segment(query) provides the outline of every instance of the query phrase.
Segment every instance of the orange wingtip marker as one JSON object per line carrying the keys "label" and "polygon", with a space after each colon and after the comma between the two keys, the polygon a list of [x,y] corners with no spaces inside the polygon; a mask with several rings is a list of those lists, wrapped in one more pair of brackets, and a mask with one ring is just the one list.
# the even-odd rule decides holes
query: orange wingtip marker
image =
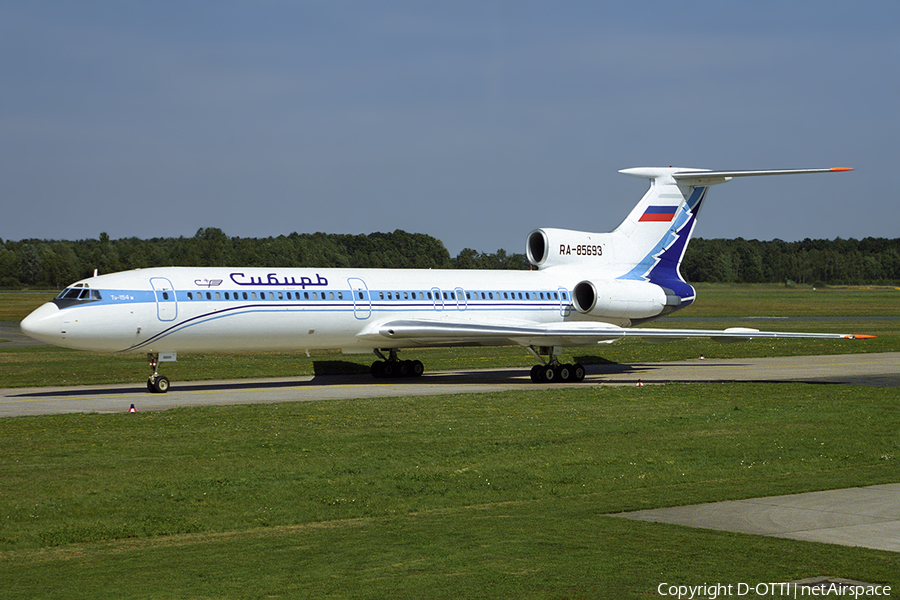
{"label": "orange wingtip marker", "polygon": [[830,171],[833,172],[840,172],[851,171],[856,170],[853,168],[831,168]]}
{"label": "orange wingtip marker", "polygon": [[879,337],[874,335],[858,334],[846,336],[849,339],[873,339]]}

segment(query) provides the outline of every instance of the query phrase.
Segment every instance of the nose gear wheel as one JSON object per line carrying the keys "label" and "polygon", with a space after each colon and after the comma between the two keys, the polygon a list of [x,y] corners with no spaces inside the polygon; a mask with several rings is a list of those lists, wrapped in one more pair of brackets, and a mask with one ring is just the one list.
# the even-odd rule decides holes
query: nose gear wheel
{"label": "nose gear wheel", "polygon": [[158,353],[148,353],[148,361],[152,372],[148,379],[147,384],[148,391],[152,393],[166,393],[169,389],[170,383],[168,378],[159,374],[158,369],[159,356]]}

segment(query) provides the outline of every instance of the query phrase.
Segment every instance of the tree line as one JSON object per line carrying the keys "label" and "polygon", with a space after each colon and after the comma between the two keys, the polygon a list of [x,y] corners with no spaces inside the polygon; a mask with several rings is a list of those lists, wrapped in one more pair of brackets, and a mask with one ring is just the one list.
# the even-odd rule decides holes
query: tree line
{"label": "tree line", "polygon": [[427,235],[401,231],[355,235],[314,233],[261,238],[229,237],[219,228],[201,228],[191,237],[141,239],[137,238],[112,239],[104,232],[96,239],[69,241],[42,240],[0,241],[0,288],[40,287],[61,288],[70,283],[89,276],[97,269],[100,274],[139,268],[174,266],[321,267],[450,269],[457,268],[498,269],[528,269],[525,255],[510,255],[501,250],[494,254],[485,254],[466,248],[453,260],[441,241]]}
{"label": "tree line", "polygon": [[774,283],[820,285],[896,285],[900,282],[900,239],[879,238],[820,240],[807,239],[795,242],[747,240],[740,238],[731,240],[698,238],[691,241],[682,264],[681,272],[688,281],[701,282]]}
{"label": "tree line", "polygon": [[[529,264],[524,254],[509,253],[501,249],[491,255],[467,248],[452,258],[441,241],[427,235],[401,231],[355,235],[314,233],[261,238],[229,237],[219,228],[201,228],[191,237],[141,239],[135,238],[110,239],[105,232],[96,239],[69,241],[37,240],[0,241],[0,288],[40,287],[61,288],[68,284],[91,275],[96,268],[101,273],[159,266],[204,266],[477,269],[529,269]],[[804,240],[800,242],[710,239],[697,238],[691,241],[682,265],[682,274],[691,282],[793,283],[816,285],[897,285],[900,281],[900,239],[866,238],[862,240]]]}

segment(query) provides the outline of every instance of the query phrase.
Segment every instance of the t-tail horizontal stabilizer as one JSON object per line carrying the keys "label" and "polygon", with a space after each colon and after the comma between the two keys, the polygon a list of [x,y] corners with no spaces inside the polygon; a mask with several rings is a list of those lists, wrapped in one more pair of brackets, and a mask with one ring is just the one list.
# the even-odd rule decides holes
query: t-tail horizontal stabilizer
{"label": "t-tail horizontal stabilizer", "polygon": [[651,180],[650,188],[624,221],[610,236],[608,244],[624,272],[617,275],[618,279],[650,282],[666,290],[667,294],[680,297],[682,308],[695,300],[695,291],[680,275],[680,266],[708,191],[709,186],[724,183],[736,177],[825,173],[852,171],[852,168],[839,168],[721,171],[678,167],[640,167],[621,170],[621,173]]}

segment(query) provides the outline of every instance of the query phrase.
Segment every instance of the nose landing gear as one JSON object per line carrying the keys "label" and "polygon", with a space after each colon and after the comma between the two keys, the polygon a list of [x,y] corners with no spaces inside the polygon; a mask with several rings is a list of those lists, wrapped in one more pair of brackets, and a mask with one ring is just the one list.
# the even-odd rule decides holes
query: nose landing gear
{"label": "nose landing gear", "polygon": [[158,367],[159,357],[158,353],[148,353],[148,357],[149,365],[152,371],[148,379],[147,384],[148,391],[152,393],[166,393],[170,387],[170,383],[167,377],[163,376],[158,373]]}

